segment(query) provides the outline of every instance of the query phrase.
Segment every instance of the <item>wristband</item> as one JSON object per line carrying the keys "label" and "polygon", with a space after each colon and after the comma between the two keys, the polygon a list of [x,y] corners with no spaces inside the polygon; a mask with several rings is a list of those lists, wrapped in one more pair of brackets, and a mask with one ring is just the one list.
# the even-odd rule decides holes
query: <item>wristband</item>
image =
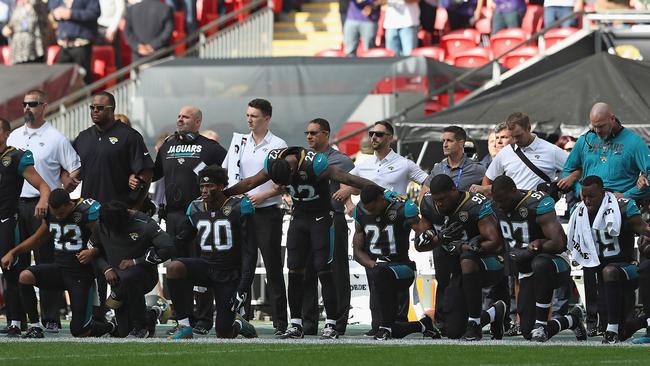
{"label": "wristband", "polygon": [[104,273],[105,276],[106,274],[106,273],[113,270],[114,269],[111,268],[107,269]]}

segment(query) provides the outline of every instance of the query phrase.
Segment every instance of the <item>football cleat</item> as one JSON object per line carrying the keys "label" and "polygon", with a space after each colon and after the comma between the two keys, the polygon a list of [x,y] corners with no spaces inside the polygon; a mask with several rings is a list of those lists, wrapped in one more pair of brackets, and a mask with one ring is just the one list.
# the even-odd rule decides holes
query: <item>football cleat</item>
{"label": "football cleat", "polygon": [[614,344],[619,343],[619,337],[617,333],[610,331],[605,331],[601,344]]}
{"label": "football cleat", "polygon": [[286,329],[276,328],[275,329],[275,330],[273,334],[275,336],[279,336],[283,335],[286,331]]}
{"label": "football cleat", "polygon": [[118,309],[123,305],[123,301],[118,299],[116,294],[112,291],[111,293],[107,298],[105,302],[106,306],[110,309],[114,310]]}
{"label": "football cleat", "polygon": [[26,339],[35,339],[44,338],[44,332],[42,328],[40,327],[30,327],[25,334],[22,335],[21,338]]}
{"label": "football cleat", "polygon": [[131,331],[127,336],[126,338],[147,338],[149,335],[149,333],[147,329],[145,328],[137,329],[135,328],[131,330]]}
{"label": "football cleat", "polygon": [[542,343],[548,341],[548,336],[545,325],[540,324],[536,324],[531,333],[531,340],[535,342],[539,342]]}
{"label": "football cleat", "polygon": [[504,301],[500,300],[493,304],[495,311],[495,320],[491,324],[490,329],[492,336],[492,340],[502,340],[504,333],[504,325],[506,314],[506,305]]}
{"label": "football cleat", "polygon": [[166,334],[169,336],[170,335],[174,334],[177,330],[177,329],[179,326],[178,322],[176,322],[176,323],[172,328],[168,330]]}
{"label": "football cleat", "polygon": [[646,334],[643,336],[636,338],[632,340],[632,343],[637,344],[649,344],[650,342],[650,327],[649,325],[646,329]]}
{"label": "football cleat", "polygon": [[582,310],[578,306],[574,306],[569,312],[573,319],[573,326],[571,329],[576,336],[576,340],[581,341],[586,341],[588,336],[587,335],[587,331],[584,323],[584,319]]}
{"label": "football cleat", "polygon": [[194,333],[201,335],[208,335],[210,330],[212,327],[205,323],[206,322],[198,321],[193,328]]}
{"label": "football cleat", "polygon": [[20,337],[21,333],[21,331],[20,327],[14,325],[10,325],[7,327],[7,331],[6,336],[9,337]]}
{"label": "football cleat", "polygon": [[175,329],[174,333],[167,336],[168,341],[169,340],[190,339],[194,338],[193,337],[193,330],[191,326],[187,326],[180,324],[179,324],[173,329]]}
{"label": "football cleat", "polygon": [[378,331],[377,329],[371,329],[364,333],[363,334],[364,337],[372,337],[374,338]]}
{"label": "football cleat", "polygon": [[336,330],[333,324],[326,324],[324,328],[323,329],[320,339],[324,340],[327,339],[337,339],[339,338],[339,334]]}
{"label": "football cleat", "polygon": [[48,322],[45,324],[45,328],[44,331],[50,333],[59,333],[60,329],[59,324],[55,322]]}
{"label": "football cleat", "polygon": [[151,338],[155,337],[156,327],[161,310],[159,308],[153,307],[146,310],[146,327],[149,333],[149,338]]}
{"label": "football cleat", "polygon": [[505,331],[504,336],[509,337],[519,336],[523,334],[522,333],[519,325],[515,323],[514,323]]}
{"label": "football cleat", "polygon": [[257,338],[258,336],[257,332],[255,327],[247,321],[237,312],[235,323],[237,324],[236,328],[237,334],[241,335],[245,338]]}
{"label": "football cleat", "polygon": [[480,341],[482,338],[481,326],[475,322],[473,321],[468,321],[468,322],[465,334],[461,337],[465,341]]}
{"label": "football cleat", "polygon": [[392,339],[392,334],[390,329],[386,328],[380,327],[377,331],[373,338],[376,340],[384,341]]}
{"label": "football cleat", "polygon": [[299,339],[304,338],[304,335],[303,330],[301,325],[297,324],[291,324],[283,334],[278,337],[280,339]]}
{"label": "football cleat", "polygon": [[423,337],[426,338],[438,339],[442,338],[441,331],[440,333],[439,329],[434,326],[433,321],[430,317],[426,316],[423,317],[423,318],[418,321],[426,328],[423,332]]}

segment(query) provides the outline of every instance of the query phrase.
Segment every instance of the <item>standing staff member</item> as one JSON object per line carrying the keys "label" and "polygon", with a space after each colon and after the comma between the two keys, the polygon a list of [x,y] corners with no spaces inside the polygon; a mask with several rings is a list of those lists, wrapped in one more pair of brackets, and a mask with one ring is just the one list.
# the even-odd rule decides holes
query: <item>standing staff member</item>
{"label": "standing staff member", "polygon": [[[69,192],[77,187],[81,164],[79,157],[66,137],[44,119],[47,109],[47,95],[41,90],[31,90],[24,96],[23,107],[25,124],[12,132],[7,141],[9,145],[17,148],[32,151],[35,169],[52,190],[59,188],[63,185]],[[18,209],[19,232],[22,241],[35,233],[41,225],[41,219],[34,215],[44,215],[47,211],[47,200],[44,207],[39,206],[40,192],[28,183],[22,187]],[[59,312],[62,296],[62,291],[44,289],[40,291],[41,307],[41,314],[46,331],[57,333],[60,327]],[[54,246],[50,243],[33,250],[36,264],[48,264],[54,262]]]}
{"label": "standing staff member", "polygon": [[[287,303],[286,290],[283,272],[284,262],[281,246],[282,234],[282,221],[283,215],[279,206],[281,202],[280,190],[273,187],[273,183],[269,181],[252,190],[247,193],[248,198],[255,207],[255,212],[253,216],[253,227],[256,233],[259,248],[265,266],[274,326],[276,335],[283,335],[287,327]],[[272,106],[269,101],[262,99],[255,99],[249,102],[246,112],[247,125],[251,133],[240,137],[238,141],[233,141],[223,165],[228,171],[231,186],[235,184],[240,180],[253,176],[264,168],[264,163],[270,150],[288,147],[286,142],[272,133],[269,128],[272,116]]]}

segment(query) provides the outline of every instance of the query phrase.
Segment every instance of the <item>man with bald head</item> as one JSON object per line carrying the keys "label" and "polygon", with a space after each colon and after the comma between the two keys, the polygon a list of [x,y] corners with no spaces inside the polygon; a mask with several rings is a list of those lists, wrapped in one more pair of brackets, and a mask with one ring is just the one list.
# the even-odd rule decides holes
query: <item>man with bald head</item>
{"label": "man with bald head", "polygon": [[[650,150],[642,138],[622,125],[608,104],[600,102],[593,105],[589,117],[591,123],[590,130],[579,138],[572,150],[564,166],[562,178],[558,183],[559,187],[566,191],[574,188],[577,196],[581,188],[579,181],[585,177],[592,176],[598,176],[603,180],[604,188],[614,193],[617,198],[639,199],[650,193],[647,187],[640,189],[635,186],[641,172],[645,175],[650,171]],[[604,308],[598,309],[597,299],[598,293],[602,293],[603,289],[597,287],[596,274],[600,269],[596,268],[585,268],[584,275],[588,334],[594,336],[603,331],[605,324],[597,324],[598,318],[597,312],[601,312],[601,319],[605,319]]]}

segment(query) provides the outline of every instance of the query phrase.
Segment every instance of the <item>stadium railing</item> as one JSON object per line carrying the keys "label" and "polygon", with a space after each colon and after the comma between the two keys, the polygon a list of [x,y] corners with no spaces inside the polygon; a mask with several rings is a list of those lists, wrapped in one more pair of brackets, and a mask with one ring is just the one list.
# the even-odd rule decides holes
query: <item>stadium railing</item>
{"label": "stadium railing", "polygon": [[[116,113],[122,113],[128,116],[132,114],[132,104],[141,69],[178,57],[196,57],[210,59],[258,57],[271,56],[273,35],[273,9],[267,6],[268,0],[252,0],[251,2],[201,27],[195,32],[146,57],[142,58],[102,79],[90,84],[63,98],[50,104],[50,109],[53,113],[47,116],[47,120],[67,137],[73,139],[80,132],[91,125],[88,109],[93,92],[118,81],[113,87],[107,88],[116,98]],[[177,52],[178,47],[184,47],[184,52]]]}

